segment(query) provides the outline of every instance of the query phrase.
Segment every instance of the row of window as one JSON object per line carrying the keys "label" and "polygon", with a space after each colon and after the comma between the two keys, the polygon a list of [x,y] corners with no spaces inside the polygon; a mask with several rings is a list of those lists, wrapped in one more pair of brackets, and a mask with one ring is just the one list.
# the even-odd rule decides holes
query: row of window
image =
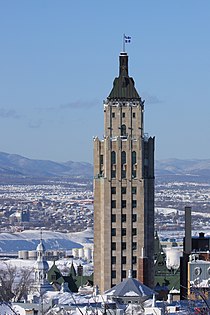
{"label": "row of window", "polygon": [[[113,151],[111,153],[111,163],[112,165],[116,164],[116,153],[117,152]],[[122,165],[126,164],[126,153],[127,152],[123,151],[121,153],[121,163]],[[132,151],[132,165],[135,164],[136,164],[136,151]],[[100,165],[103,165],[104,163],[103,159],[103,155],[100,155]]]}
{"label": "row of window", "polygon": [[[132,214],[132,222],[136,222],[137,220],[137,214]],[[116,214],[112,214],[111,217],[111,222],[116,222]],[[122,214],[121,217],[121,222],[126,222],[126,214]]]}
{"label": "row of window", "polygon": [[[124,118],[126,117],[126,113],[124,111],[122,114],[123,119]],[[136,118],[136,114],[134,111],[132,114],[133,119],[134,118]],[[114,112],[112,112],[112,118],[115,118],[116,117]]]}
{"label": "row of window", "polygon": [[[111,230],[111,234],[112,236],[116,236],[116,228],[112,228]],[[126,236],[126,228],[122,228],[121,230],[121,234],[122,236]],[[137,230],[138,229],[134,228],[132,230],[132,235],[135,236],[137,235]]]}
{"label": "row of window", "polygon": [[[132,242],[132,250],[136,250],[137,248],[137,242]],[[112,250],[116,250],[116,242],[112,242],[111,244],[111,248]],[[122,242],[121,245],[122,250],[126,250],[126,242]]]}
{"label": "row of window", "polygon": [[[126,278],[127,277],[126,274],[126,270],[122,270],[121,272],[121,276],[122,278]],[[112,270],[111,275],[112,279],[115,279],[116,277],[116,270]],[[136,278],[137,277],[137,273],[136,270],[133,270],[132,273],[133,278]]]}
{"label": "row of window", "polygon": [[[122,264],[126,264],[127,258],[126,256],[122,256],[121,261]],[[136,264],[137,262],[137,258],[138,257],[134,256],[132,258],[132,264]],[[112,264],[116,264],[116,256],[112,256],[111,260]]]}
{"label": "row of window", "polygon": [[[112,166],[114,164],[116,164],[116,153],[117,152],[113,151],[111,153],[111,162]],[[126,153],[127,152],[123,151],[121,153],[121,163],[122,165],[126,164]],[[132,165],[135,164],[136,164],[136,151],[132,151]],[[102,162],[102,157],[101,160]]]}
{"label": "row of window", "polygon": [[[112,179],[116,178],[116,171],[117,170],[113,169],[111,171],[111,178],[114,178]],[[126,170],[122,170],[121,173],[121,177],[122,179],[126,179]],[[136,170],[133,169],[132,172],[132,177],[133,179],[136,178]]]}
{"label": "row of window", "polygon": [[[125,186],[121,187],[121,192],[122,194],[126,194],[126,190],[127,190]],[[116,187],[112,186],[114,187],[111,187],[111,192],[112,194],[116,194]],[[137,188],[136,187],[132,187],[132,192],[131,190],[132,194],[136,194],[137,190]]]}
{"label": "row of window", "polygon": [[[127,201],[126,200],[122,200],[121,202],[121,206],[122,208],[126,208],[127,204]],[[112,209],[116,208],[116,200],[112,200],[111,203],[111,207]],[[137,200],[132,200],[132,208],[136,208],[137,206]]]}
{"label": "row of window", "polygon": [[[121,153],[121,175],[122,179],[125,179],[126,177],[126,153],[127,152],[123,151]],[[115,167],[116,161],[116,153],[117,152],[113,151],[111,153],[111,162],[112,166],[111,171],[111,178],[116,178],[116,171]],[[132,178],[136,178],[136,151],[132,151]]]}

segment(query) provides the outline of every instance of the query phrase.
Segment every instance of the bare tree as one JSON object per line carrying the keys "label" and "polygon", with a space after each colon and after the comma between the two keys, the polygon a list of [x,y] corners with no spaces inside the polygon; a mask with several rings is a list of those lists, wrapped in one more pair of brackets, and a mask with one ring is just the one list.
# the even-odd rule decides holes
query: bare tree
{"label": "bare tree", "polygon": [[23,297],[27,295],[31,287],[33,279],[32,280],[31,274],[33,270],[26,268],[17,268],[17,267],[5,262],[3,262],[0,268],[0,301],[3,301],[8,302],[13,301],[17,302],[21,300]]}

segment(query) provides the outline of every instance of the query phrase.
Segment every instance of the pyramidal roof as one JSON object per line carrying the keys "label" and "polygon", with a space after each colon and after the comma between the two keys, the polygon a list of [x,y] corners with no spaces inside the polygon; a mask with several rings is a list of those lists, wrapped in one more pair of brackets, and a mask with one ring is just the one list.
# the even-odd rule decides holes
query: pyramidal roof
{"label": "pyramidal roof", "polygon": [[69,275],[73,275],[71,276],[76,277],[77,274],[76,273],[75,266],[74,268],[73,259],[72,261],[69,273]]}
{"label": "pyramidal roof", "polygon": [[139,299],[141,299],[139,300],[144,301],[152,297],[154,293],[156,292],[151,289],[137,280],[129,276],[129,277],[109,290],[104,293],[107,295],[116,298],[134,297]]}
{"label": "pyramidal roof", "polygon": [[129,100],[130,99],[135,99],[139,101],[140,97],[135,87],[135,83],[132,77],[129,77],[128,70],[128,56],[126,52],[121,52],[119,58],[120,63],[119,72],[119,77],[115,78],[114,82],[113,83],[113,88],[110,93],[108,97],[108,99],[118,100],[121,99]]}

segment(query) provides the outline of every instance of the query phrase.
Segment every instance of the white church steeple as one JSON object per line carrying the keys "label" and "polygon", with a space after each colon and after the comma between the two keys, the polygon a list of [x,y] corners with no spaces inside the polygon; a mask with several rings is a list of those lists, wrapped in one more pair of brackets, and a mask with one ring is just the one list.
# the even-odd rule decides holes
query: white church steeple
{"label": "white church steeple", "polygon": [[40,242],[37,247],[37,260],[34,267],[35,271],[35,285],[39,293],[42,293],[46,291],[50,291],[52,290],[52,286],[49,283],[47,279],[47,275],[49,268],[48,262],[46,261],[45,256],[45,247],[43,243],[42,236],[42,232],[41,230]]}

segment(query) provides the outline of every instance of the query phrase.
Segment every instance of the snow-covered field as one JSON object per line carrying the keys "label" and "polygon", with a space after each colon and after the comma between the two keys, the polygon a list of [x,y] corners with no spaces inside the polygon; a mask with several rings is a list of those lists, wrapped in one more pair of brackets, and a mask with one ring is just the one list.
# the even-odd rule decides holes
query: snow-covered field
{"label": "snow-covered field", "polygon": [[[64,233],[48,231],[42,231],[42,238],[45,244],[46,250],[50,249],[57,250],[55,249],[64,250],[70,250],[73,248],[80,248],[84,246],[89,244],[93,244],[93,229],[89,228],[82,232],[68,233]],[[15,233],[0,233],[0,252],[4,252],[8,253],[12,252],[16,252],[20,250],[35,250],[40,240],[40,230],[26,230],[26,231]]]}

